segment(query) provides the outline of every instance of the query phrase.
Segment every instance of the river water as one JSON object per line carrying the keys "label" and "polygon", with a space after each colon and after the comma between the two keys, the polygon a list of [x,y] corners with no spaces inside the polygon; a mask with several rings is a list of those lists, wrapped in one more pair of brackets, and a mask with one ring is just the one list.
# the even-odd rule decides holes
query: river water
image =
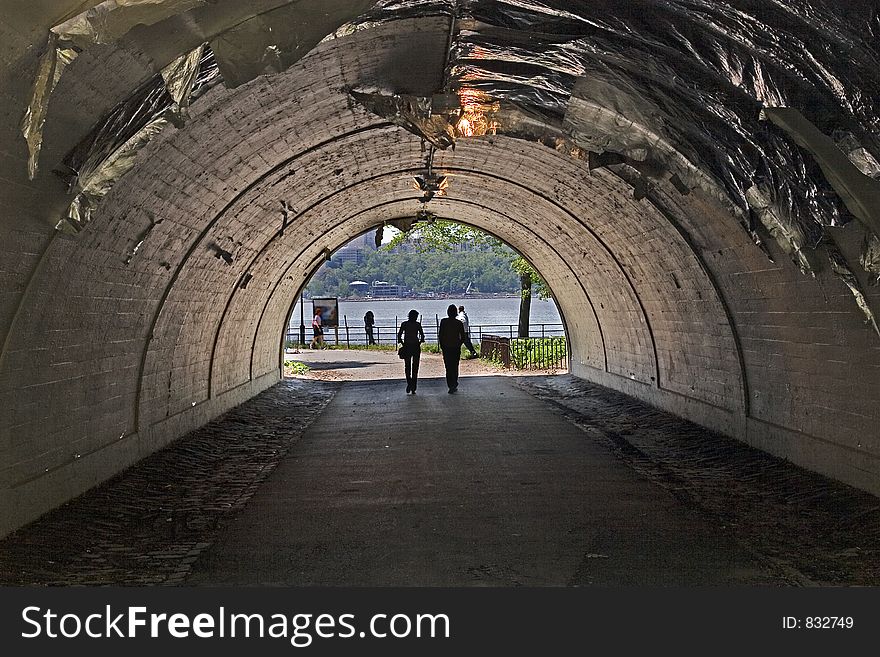
{"label": "river water", "polygon": [[[348,323],[351,342],[362,342],[364,331],[363,315],[369,310],[374,313],[376,324],[381,330],[380,336],[383,343],[393,341],[393,331],[406,317],[411,308],[421,313],[421,321],[428,335],[435,333],[436,319],[446,317],[446,308],[451,304],[464,305],[470,321],[472,338],[476,340],[481,333],[507,335],[511,332],[516,335],[520,302],[519,297],[479,298],[420,299],[347,301],[339,301],[340,340],[345,340],[345,319]],[[561,320],[554,301],[532,298],[530,319],[532,336],[541,336],[541,324],[544,324],[544,335],[562,335]],[[312,303],[307,299],[305,303],[304,321],[307,337],[311,340]],[[290,327],[297,333],[300,325],[300,304],[296,303],[290,319]],[[333,331],[329,330],[328,339],[332,340]]]}

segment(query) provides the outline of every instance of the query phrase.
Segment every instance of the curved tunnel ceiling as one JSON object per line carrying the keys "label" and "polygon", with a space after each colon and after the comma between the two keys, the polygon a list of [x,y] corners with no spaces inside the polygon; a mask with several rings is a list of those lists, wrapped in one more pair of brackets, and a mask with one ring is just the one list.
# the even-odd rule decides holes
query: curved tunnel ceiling
{"label": "curved tunnel ceiling", "polygon": [[[848,24],[838,19],[844,5],[769,3],[758,12],[747,2],[569,2],[565,11],[534,3],[392,2],[356,19],[366,7],[331,3],[323,13],[311,2],[265,2],[246,17],[229,2],[206,3],[166,2],[166,12],[103,43],[72,42],[79,52],[49,87],[36,176],[27,182],[29,150],[19,134],[0,168],[15,217],[3,218],[10,245],[29,239],[6,264],[12,286],[2,301],[5,338],[0,360],[0,400],[15,410],[3,427],[12,513],[7,529],[62,501],[278,380],[282,332],[298,291],[328,253],[369,228],[425,210],[490,231],[524,254],[545,276],[566,320],[575,373],[869,490],[878,490],[880,447],[874,398],[880,367],[880,341],[864,320],[878,307],[871,217],[850,211],[875,190],[838,166],[841,180],[825,175],[823,150],[806,137],[758,119],[760,104],[792,103],[806,120],[839,140],[847,164],[869,181],[879,154],[876,109],[877,67],[845,67],[836,48],[878,59],[867,38],[877,26],[877,11],[854,7]],[[60,221],[73,198],[59,181],[71,154],[101,147],[101,121],[120,102],[116,115],[133,119],[113,152],[86,221]],[[27,68],[4,73],[19,110],[33,99],[31,81],[50,51],[20,47]],[[412,184],[429,162],[449,183],[447,194],[426,202]],[[456,120],[465,112],[498,126],[477,137],[456,133]],[[168,64],[176,62],[198,97],[175,95]],[[286,42],[264,44],[267,28],[290,25]],[[312,17],[307,40],[290,21],[299,9]],[[441,132],[457,143],[444,150],[430,144]],[[353,20],[306,53],[296,50]],[[70,43],[57,36],[49,42],[58,58]],[[37,43],[46,36],[33,29],[22,34]]]}
{"label": "curved tunnel ceiling", "polygon": [[[868,320],[877,325],[851,266],[824,227],[843,225],[856,216],[868,230],[860,262],[866,273],[880,274],[877,203],[879,199],[880,115],[871,100],[878,95],[877,10],[857,3],[811,6],[779,3],[619,2],[508,5],[503,2],[400,1],[379,3],[371,12],[358,16],[367,4],[325,3],[318,12],[311,2],[260,2],[247,10],[225,3],[206,8],[200,0],[168,0],[145,7],[133,1],[101,4],[54,26],[39,63],[32,99],[22,123],[34,171],[45,144],[56,159],[59,148],[97,116],[59,117],[43,135],[54,87],[73,95],[98,87],[109,100],[126,98],[125,82],[108,85],[101,77],[116,56],[93,52],[114,42],[122,54],[137,53],[159,72],[64,159],[62,174],[79,193],[61,227],[79,230],[112,183],[131,168],[135,151],[170,123],[184,122],[192,91],[219,80],[232,87],[262,72],[284,69],[344,18],[358,18],[336,31],[336,37],[394,22],[396,31],[414,29],[423,34],[421,42],[384,51],[388,54],[345,82],[353,98],[442,147],[455,141],[455,117],[478,118],[506,134],[552,144],[582,158],[589,153],[590,168],[608,165],[632,182],[637,197],[649,196],[659,184],[670,182],[683,194],[697,188],[712,195],[736,216],[759,246],[774,238],[806,274],[825,267],[814,250],[821,245],[833,271],[846,281]],[[452,117],[431,106],[458,94]],[[193,32],[214,40],[199,47]],[[365,103],[361,89],[380,90]]]}

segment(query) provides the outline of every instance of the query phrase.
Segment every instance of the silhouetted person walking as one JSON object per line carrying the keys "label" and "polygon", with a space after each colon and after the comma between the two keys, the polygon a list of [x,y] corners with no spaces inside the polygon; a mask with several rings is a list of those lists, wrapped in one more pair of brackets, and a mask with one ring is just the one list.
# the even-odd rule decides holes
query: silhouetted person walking
{"label": "silhouetted person walking", "polygon": [[364,317],[365,329],[366,330],[367,342],[368,345],[375,345],[374,332],[374,328],[375,322],[374,315],[372,311],[367,311]]}
{"label": "silhouetted person walking", "polygon": [[463,305],[458,307],[458,312],[457,319],[463,324],[465,336],[464,346],[469,350],[471,358],[478,356],[471,341],[470,332],[469,319]]}
{"label": "silhouetted person walking", "polygon": [[402,344],[402,355],[405,367],[405,373],[407,384],[406,393],[416,395],[420,355],[420,345],[425,339],[423,328],[418,321],[419,313],[415,309],[408,312],[408,320],[402,322],[397,335],[397,341]]}
{"label": "silhouetted person walking", "polygon": [[461,345],[465,343],[466,339],[463,323],[456,318],[458,308],[454,305],[450,305],[447,310],[447,317],[440,321],[438,333],[438,340],[443,356],[449,394],[455,393],[458,387],[459,365],[461,353]]}

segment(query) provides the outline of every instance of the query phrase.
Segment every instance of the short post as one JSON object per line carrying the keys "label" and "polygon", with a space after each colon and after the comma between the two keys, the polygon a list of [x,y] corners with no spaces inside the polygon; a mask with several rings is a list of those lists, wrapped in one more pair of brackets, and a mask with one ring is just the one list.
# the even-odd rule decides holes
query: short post
{"label": "short post", "polygon": [[349,328],[347,320],[347,315],[344,315],[344,322],[346,334],[346,343],[347,349],[351,349],[350,343],[350,339]]}
{"label": "short post", "polygon": [[300,307],[301,312],[300,313],[301,317],[300,330],[300,345],[305,346],[306,342],[305,337],[304,312],[304,292],[301,292]]}

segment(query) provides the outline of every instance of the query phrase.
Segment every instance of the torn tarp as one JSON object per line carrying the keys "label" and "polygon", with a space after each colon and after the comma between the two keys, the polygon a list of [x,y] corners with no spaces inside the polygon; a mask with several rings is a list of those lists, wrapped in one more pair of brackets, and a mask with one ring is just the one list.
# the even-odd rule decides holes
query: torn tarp
{"label": "torn tarp", "polygon": [[95,6],[52,28],[52,32],[63,42],[67,42],[86,49],[90,45],[111,43],[124,35],[137,25],[152,25],[169,17],[205,4],[211,0],[105,0]]}
{"label": "torn tarp", "polygon": [[56,229],[68,232],[77,232],[91,221],[92,214],[102,198],[108,193],[117,180],[134,166],[137,154],[151,139],[169,124],[168,117],[161,115],[151,120],[128,140],[122,144],[105,159],[98,162],[94,169],[83,172],[78,179],[77,186],[79,191],[69,207],[65,217],[56,224]]}
{"label": "torn tarp", "polygon": [[785,213],[778,204],[774,203],[767,189],[754,185],[746,191],[746,199],[750,206],[766,229],[784,251],[791,256],[792,260],[796,263],[803,273],[815,273],[816,269],[811,258],[805,249],[808,245],[815,249],[816,244],[808,244],[808,238],[797,221],[789,214]]}
{"label": "torn tarp", "polygon": [[810,153],[821,168],[825,176],[851,213],[877,234],[880,234],[880,179],[875,179],[859,170],[831,138],[821,132],[795,108],[768,108],[763,111],[767,118],[787,132],[794,142]]}
{"label": "torn tarp", "polygon": [[205,44],[173,62],[141,87],[125,102],[116,107],[100,125],[64,159],[64,163],[68,170],[69,182],[76,195],[66,214],[56,225],[57,229],[76,233],[90,221],[93,211],[117,181],[135,165],[137,153],[170,123],[179,123],[184,117],[184,111],[196,94],[220,80],[219,73],[211,51]]}
{"label": "torn tarp", "polygon": [[837,277],[841,279],[850,290],[854,297],[858,306],[862,311],[866,318],[866,323],[870,323],[877,334],[880,335],[880,329],[859,281],[847,264],[845,259],[835,244],[828,244],[827,249],[828,255],[832,270]]}
{"label": "torn tarp", "polygon": [[693,153],[684,153],[674,144],[674,138],[665,128],[667,121],[660,109],[651,105],[634,90],[596,75],[578,79],[569,98],[562,126],[577,144],[597,154],[608,153],[623,157],[625,161],[655,180],[675,178],[678,191],[701,188],[745,223],[747,219],[742,207],[732,201],[722,181],[698,168]]}
{"label": "torn tarp", "polygon": [[395,94],[373,93],[354,90],[349,90],[350,96],[361,105],[373,113],[403,127],[442,150],[455,145],[455,132],[453,126],[444,115],[431,114],[431,98]]}
{"label": "torn tarp", "polygon": [[[261,73],[284,70],[323,38],[326,33],[369,7],[373,0],[253,0],[246,2],[231,0],[90,0],[81,4],[83,11],[50,29],[45,53],[41,58],[29,104],[21,126],[29,151],[28,173],[32,180],[35,175],[42,142],[42,130],[51,94],[66,64],[79,52],[94,45],[114,43],[138,27],[148,43],[140,43],[147,53],[151,52],[147,27],[159,24],[171,31],[177,43],[194,43],[199,40],[210,39],[222,61],[221,71],[229,74],[232,87],[241,84]],[[160,48],[162,63],[167,53]],[[169,89],[173,89],[176,83],[169,81]]]}
{"label": "torn tarp", "polygon": [[832,0],[776,0],[764,3],[720,0],[461,0],[457,2],[386,0],[352,26],[382,24],[396,19],[443,14],[456,18],[444,86],[460,94],[479,93],[501,105],[500,133],[526,138],[541,133],[540,125],[583,150],[620,156],[650,182],[674,180],[680,192],[701,188],[732,211],[759,244],[751,217],[756,216],[804,271],[811,271],[812,249],[822,241],[826,226],[845,225],[854,215],[877,230],[876,201],[844,187],[813,149],[786,129],[759,119],[763,108],[794,108],[819,134],[847,137],[839,146],[847,160],[869,178],[880,160],[880,19],[876,3]]}
{"label": "torn tarp", "polygon": [[497,102],[513,104],[554,124],[565,118],[583,148],[627,153],[632,160],[656,159],[690,188],[703,187],[715,196],[724,194],[742,217],[750,212],[746,193],[757,180],[774,180],[769,201],[785,209],[807,234],[816,226],[844,224],[850,217],[817,166],[783,132],[758,121],[761,107],[796,106],[824,133],[847,131],[870,158],[880,158],[880,111],[873,100],[880,96],[880,57],[876,10],[825,0],[779,0],[764,6],[726,0],[596,0],[588,2],[464,0],[454,3],[394,0],[383,2],[360,20],[366,24],[456,11],[458,26],[450,53],[447,83],[452,89],[482,92]]}
{"label": "torn tarp", "polygon": [[450,16],[455,10],[457,0],[380,0],[373,3],[373,7],[355,19],[338,27],[334,32],[325,37],[324,41],[345,37],[360,31],[370,29],[390,21],[411,18],[421,19],[431,16]]}
{"label": "torn tarp", "polygon": [[40,151],[42,147],[43,129],[48,108],[49,99],[65,68],[77,55],[77,51],[70,47],[60,47],[57,35],[50,33],[45,50],[40,59],[31,97],[20,126],[21,132],[27,143],[29,155],[28,164],[28,175],[31,180],[36,176]]}
{"label": "torn tarp", "polygon": [[236,87],[260,75],[281,72],[297,61],[323,39],[328,32],[347,20],[370,8],[374,0],[298,0],[292,3],[288,0],[282,6],[254,15],[216,36],[209,44],[215,53],[221,73],[228,88]]}
{"label": "torn tarp", "polygon": [[41,57],[30,100],[21,124],[21,132],[27,143],[29,153],[28,174],[32,181],[36,175],[43,136],[43,129],[51,95],[66,67],[82,50],[92,45],[109,43],[119,38],[137,25],[151,25],[171,16],[203,4],[207,0],[106,0],[51,28],[44,52]]}
{"label": "torn tarp", "polygon": [[161,71],[161,75],[165,83],[166,88],[178,111],[183,112],[189,105],[192,92],[201,67],[206,45],[203,45],[178,58]]}
{"label": "torn tarp", "polygon": [[860,263],[864,270],[872,275],[871,284],[877,286],[880,282],[880,237],[870,232],[865,237],[860,258]]}
{"label": "torn tarp", "polygon": [[840,150],[844,152],[850,161],[861,173],[874,179],[880,180],[880,161],[863,147],[859,143],[856,137],[850,133],[839,134],[834,136],[835,142]]}

